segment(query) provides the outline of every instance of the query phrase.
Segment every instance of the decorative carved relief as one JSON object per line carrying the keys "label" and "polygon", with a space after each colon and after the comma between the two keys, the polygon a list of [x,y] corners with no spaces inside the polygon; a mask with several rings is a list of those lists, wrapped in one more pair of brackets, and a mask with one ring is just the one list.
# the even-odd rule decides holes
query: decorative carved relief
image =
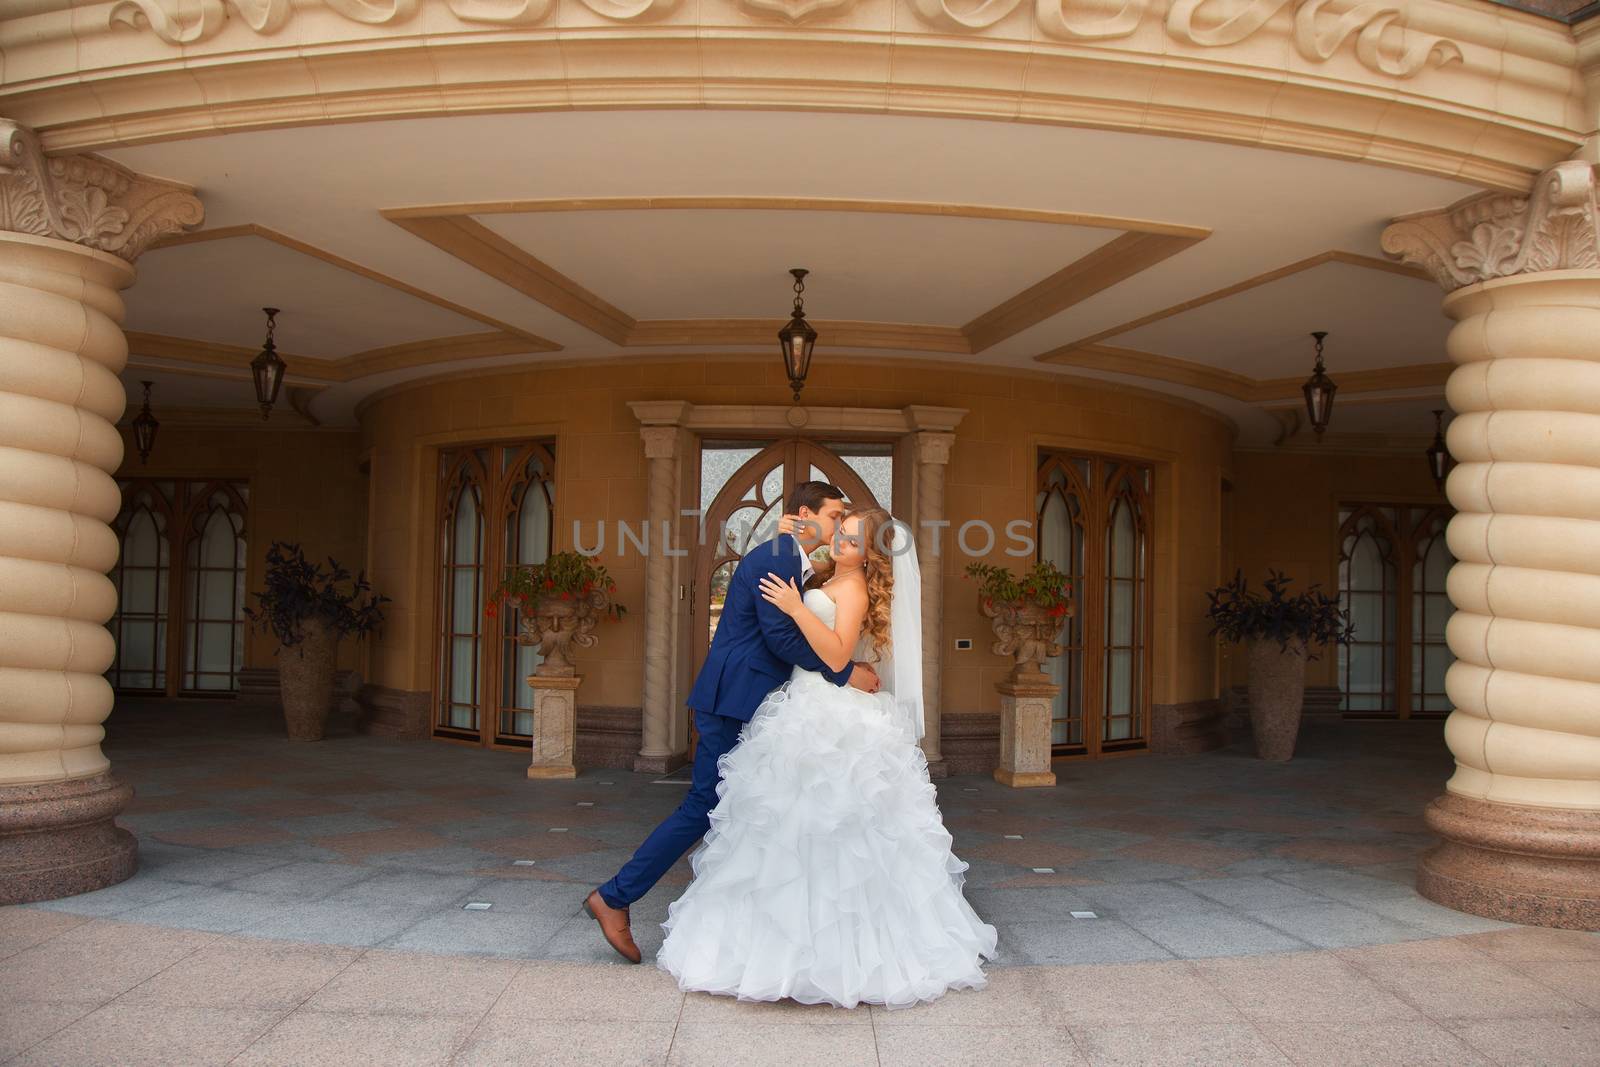
{"label": "decorative carved relief", "polygon": [[203,219],[203,206],[190,188],[176,183],[143,177],[115,163],[88,155],[46,158],[33,131],[14,122],[0,119],[0,229],[69,241],[116,255],[131,262],[156,238],[198,225]]}
{"label": "decorative carved relief", "polygon": [[[1357,60],[1368,69],[1399,78],[1411,78],[1432,61],[1440,65],[1463,59],[1456,42],[1406,30],[1400,4],[1361,0],[1343,11],[1327,12],[1332,0],[1253,0],[1226,15],[1218,14],[1217,0],[1172,0],[1164,21],[1165,33],[1181,42],[1207,48],[1240,44],[1293,4],[1292,38],[1297,51],[1310,62],[1325,62],[1352,36]],[[292,14],[292,0],[118,0],[111,9],[110,20],[136,25],[142,17],[162,39],[179,44],[205,39],[221,31],[231,10],[258,34],[274,34]],[[1158,5],[1152,0],[1124,0],[1113,10],[1108,0],[1034,0],[1034,20],[1044,36],[1065,41],[1104,41],[1132,36]],[[980,0],[970,7],[959,0],[909,0],[920,19],[932,27],[959,33],[990,28],[1017,10],[1024,0]],[[555,0],[442,0],[463,21],[503,24],[535,24],[548,17]],[[319,0],[340,16],[367,24],[401,23],[415,14],[422,0]],[[855,7],[859,0],[739,0],[743,9],[760,16],[777,15],[793,23]],[[609,19],[628,21],[673,10],[680,0],[581,0],[588,8]]]}
{"label": "decorative carved relief", "polygon": [[1583,161],[1566,161],[1540,174],[1529,198],[1491,193],[1464,201],[1444,211],[1397,220],[1382,232],[1381,246],[1390,256],[1426,267],[1447,291],[1491,279],[1538,271],[1600,268],[1600,239],[1597,228],[1596,167]]}

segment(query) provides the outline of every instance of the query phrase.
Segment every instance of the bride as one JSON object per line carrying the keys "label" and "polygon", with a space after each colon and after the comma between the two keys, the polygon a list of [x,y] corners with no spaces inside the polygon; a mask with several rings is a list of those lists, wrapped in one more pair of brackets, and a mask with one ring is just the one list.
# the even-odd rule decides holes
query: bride
{"label": "bride", "polygon": [[899,1008],[939,997],[949,988],[982,988],[986,983],[979,957],[995,958],[996,930],[979,918],[960,892],[967,864],[954,857],[918,740],[923,732],[920,577],[908,530],[879,508],[848,514],[832,544],[833,575],[803,594],[790,582],[762,579],[762,596],[793,618],[820,659],[836,669],[854,659],[877,659],[886,691],[870,694],[832,684],[819,673],[798,668],[760,704],[736,746],[721,758],[717,806],[710,812],[711,828],[691,858],[694,880],[669,910],[657,963],[685,988],[758,1000],[781,999],[852,1007],[864,1002]]}

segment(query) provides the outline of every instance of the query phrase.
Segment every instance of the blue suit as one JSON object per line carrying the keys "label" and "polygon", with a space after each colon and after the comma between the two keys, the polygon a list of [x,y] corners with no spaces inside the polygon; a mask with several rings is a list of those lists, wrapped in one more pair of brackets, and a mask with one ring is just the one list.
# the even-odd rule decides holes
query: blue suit
{"label": "blue suit", "polygon": [[738,742],[740,731],[767,693],[788,679],[794,666],[819,671],[838,685],[848,684],[850,665],[840,672],[829,669],[806,641],[794,621],[761,596],[758,581],[769,572],[801,585],[802,565],[799,547],[792,535],[782,534],[748,551],[732,573],[716,634],[688,699],[698,734],[690,790],[680,806],[651,833],[617,875],[598,889],[603,900],[613,908],[623,908],[645,895],[671,866],[709,830],[709,811],[717,803],[718,760]]}

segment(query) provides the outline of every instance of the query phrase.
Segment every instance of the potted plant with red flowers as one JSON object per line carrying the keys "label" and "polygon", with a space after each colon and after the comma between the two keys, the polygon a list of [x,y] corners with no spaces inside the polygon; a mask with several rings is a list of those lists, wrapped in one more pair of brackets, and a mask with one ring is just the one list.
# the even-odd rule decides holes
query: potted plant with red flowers
{"label": "potted plant with red flowers", "polygon": [[965,573],[978,582],[980,612],[989,619],[997,639],[991,650],[996,654],[1014,656],[1017,662],[1009,679],[1014,682],[1026,682],[1043,677],[1043,661],[1061,653],[1058,639],[1067,617],[1074,613],[1070,578],[1049,561],[1040,561],[1020,576],[1003,567],[979,563],[969,564]]}
{"label": "potted plant with red flowers", "polygon": [[573,551],[556,552],[541,563],[511,567],[492,596],[485,613],[494,618],[503,604],[521,610],[519,643],[537,646],[542,659],[534,674],[543,677],[574,677],[576,668],[570,657],[574,647],[591,647],[598,642],[594,632],[600,620],[619,620],[627,609],[613,600],[616,583],[603,566],[592,563],[589,557]]}
{"label": "potted plant with red flowers", "polygon": [[1315,583],[1298,595],[1287,595],[1290,580],[1280,571],[1269,571],[1264,595],[1249,590],[1240,570],[1232,581],[1207,593],[1210,604],[1206,617],[1214,622],[1209,633],[1221,635],[1223,639],[1248,645],[1248,701],[1253,736],[1258,758],[1283,762],[1293,756],[1302,714],[1306,661],[1318,657],[1309,651],[1311,645],[1349,644],[1354,624],[1335,598],[1324,595]]}
{"label": "potted plant with red flowers", "polygon": [[273,541],[267,552],[264,590],[253,594],[259,606],[244,608],[245,615],[260,629],[271,631],[278,638],[279,682],[288,739],[314,741],[323,738],[331,708],[338,641],[345,636],[360,638],[380,628],[387,597],[374,593],[363,572],[353,575],[331,557],[325,567],[307,560],[299,544]]}

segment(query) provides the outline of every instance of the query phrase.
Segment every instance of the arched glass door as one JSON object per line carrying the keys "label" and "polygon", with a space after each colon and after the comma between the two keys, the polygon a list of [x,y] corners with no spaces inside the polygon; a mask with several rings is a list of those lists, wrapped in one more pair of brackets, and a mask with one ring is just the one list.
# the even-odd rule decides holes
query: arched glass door
{"label": "arched glass door", "polygon": [[1374,503],[1349,503],[1340,508],[1338,577],[1340,604],[1349,612],[1354,628],[1351,644],[1337,646],[1337,664],[1343,711],[1348,717],[1440,717],[1451,709],[1444,687],[1444,675],[1454,658],[1445,642],[1445,626],[1454,609],[1446,595],[1445,578],[1454,560],[1444,537],[1451,511],[1447,507]]}
{"label": "arched glass door", "polygon": [[528,744],[532,730],[531,688],[525,682],[539,662],[537,649],[517,643],[521,612],[508,604],[492,620],[484,614],[488,598],[499,583],[507,566],[543,562],[550,553],[554,529],[554,451],[546,442],[518,441],[455,448],[441,452],[437,524],[437,633],[433,731],[435,736],[484,744],[519,747]]}
{"label": "arched glass door", "polygon": [[704,441],[701,447],[702,528],[696,549],[695,577],[691,607],[694,632],[694,668],[698,671],[718,624],[729,581],[740,560],[751,548],[773,537],[790,491],[803,480],[827,481],[843,490],[850,506],[892,506],[892,449],[888,443],[825,443],[792,437],[768,444],[758,442]]}
{"label": "arched glass door", "polygon": [[1060,690],[1053,710],[1052,747],[1056,756],[1092,756],[1147,747],[1151,692],[1152,589],[1150,576],[1153,469],[1148,465],[1112,457],[1046,451],[1040,455],[1036,486],[1037,554],[1070,576],[1077,608],[1061,634],[1062,654],[1049,661],[1046,667]]}

